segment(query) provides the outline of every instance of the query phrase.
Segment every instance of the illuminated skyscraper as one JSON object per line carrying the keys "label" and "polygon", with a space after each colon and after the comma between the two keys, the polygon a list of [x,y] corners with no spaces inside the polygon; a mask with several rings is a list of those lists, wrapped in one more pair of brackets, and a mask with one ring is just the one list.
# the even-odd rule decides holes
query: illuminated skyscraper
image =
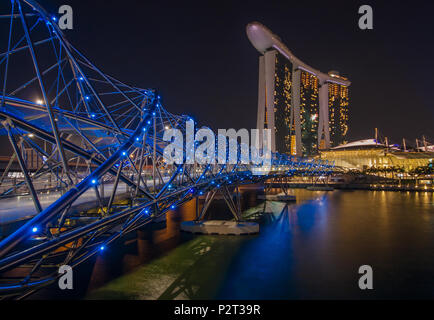
{"label": "illuminated skyscraper", "polygon": [[258,124],[257,129],[271,128],[271,150],[276,152],[300,156],[308,156],[317,153],[319,149],[327,149],[344,141],[348,128],[348,87],[351,83],[335,71],[328,74],[323,73],[307,65],[293,55],[277,36],[260,23],[254,22],[247,25],[247,35],[253,45],[261,54],[259,61]]}
{"label": "illuminated skyscraper", "polygon": [[301,75],[300,98],[300,121],[302,150],[302,154],[307,155],[314,154],[318,148],[318,138],[319,116],[319,81],[316,76],[302,70]]}
{"label": "illuminated skyscraper", "polygon": [[258,128],[274,128],[272,136],[272,150],[290,150],[291,144],[291,82],[292,64],[283,56],[274,49],[265,53],[260,59],[259,100],[262,108],[258,109]]}

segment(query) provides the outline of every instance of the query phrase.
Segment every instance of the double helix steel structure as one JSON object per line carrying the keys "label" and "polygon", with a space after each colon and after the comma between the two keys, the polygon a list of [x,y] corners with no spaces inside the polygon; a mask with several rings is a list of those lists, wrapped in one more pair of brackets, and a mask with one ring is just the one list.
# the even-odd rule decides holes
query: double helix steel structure
{"label": "double helix steel structure", "polygon": [[[328,174],[333,166],[313,160],[301,160],[273,153],[270,171],[265,175],[253,175],[251,166],[240,162],[233,164],[168,164],[163,151],[168,142],[163,140],[163,132],[169,128],[184,130],[188,117],[175,115],[164,109],[157,91],[128,85],[104,73],[68,42],[53,17],[33,0],[12,0],[2,2],[0,20],[0,129],[3,154],[11,154],[0,178],[0,216],[9,211],[12,215],[12,231],[1,235],[0,250],[0,296],[26,297],[40,288],[56,281],[60,264],[75,267],[103,250],[118,238],[147,224],[193,198],[220,190],[229,196],[241,184],[254,183],[295,174]],[[0,223],[6,223],[1,216]]]}

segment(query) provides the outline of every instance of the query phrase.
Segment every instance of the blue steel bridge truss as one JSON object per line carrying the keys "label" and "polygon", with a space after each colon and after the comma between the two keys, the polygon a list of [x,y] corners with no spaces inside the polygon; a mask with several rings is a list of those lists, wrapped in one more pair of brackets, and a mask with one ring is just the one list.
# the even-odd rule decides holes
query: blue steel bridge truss
{"label": "blue steel bridge truss", "polygon": [[[251,166],[239,163],[230,165],[212,164],[195,164],[168,165],[163,156],[163,150],[167,143],[162,140],[164,129],[177,128],[185,132],[185,123],[188,117],[175,115],[163,108],[157,92],[128,85],[102,72],[68,42],[52,17],[37,2],[29,0],[12,0],[2,2],[0,17],[0,126],[2,143],[11,145],[4,148],[3,152],[11,152],[10,160],[0,178],[0,207],[15,197],[32,211],[29,218],[0,241],[0,296],[26,297],[42,287],[57,280],[59,265],[69,265],[73,268],[96,254],[127,233],[142,227],[183,203],[202,195],[214,194],[218,190],[225,195],[229,207],[236,207],[230,196],[242,184],[257,183],[269,179],[287,177],[295,174],[316,175],[330,173],[334,166],[317,161],[291,158],[285,155],[273,154],[271,170],[267,175],[253,175]],[[18,213],[24,210],[19,206],[12,209]],[[15,164],[20,169],[18,174],[12,170]]]}

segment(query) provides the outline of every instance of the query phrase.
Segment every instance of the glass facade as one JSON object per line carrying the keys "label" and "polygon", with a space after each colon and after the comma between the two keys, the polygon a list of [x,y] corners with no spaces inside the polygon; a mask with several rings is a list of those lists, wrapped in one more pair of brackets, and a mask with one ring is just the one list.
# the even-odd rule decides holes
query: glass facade
{"label": "glass facade", "polygon": [[274,104],[275,138],[276,151],[283,154],[291,154],[291,136],[293,129],[291,126],[291,113],[292,103],[291,99],[292,75],[292,63],[279,53],[277,53],[275,60],[275,77]]}
{"label": "glass facade", "polygon": [[301,132],[302,152],[303,156],[308,156],[316,154],[318,150],[317,142],[318,142],[319,109],[319,81],[317,77],[302,70],[301,74],[300,91],[300,122]]}
{"label": "glass facade", "polygon": [[[307,157],[317,155],[319,151],[328,148],[328,142],[330,137],[330,148],[344,143],[348,130],[348,107],[349,103],[348,86],[337,84],[333,81],[321,79],[316,75],[300,68],[296,72],[290,60],[277,51],[272,50],[267,52],[269,58],[266,67],[274,71],[274,79],[272,74],[267,75],[272,78],[261,87],[263,98],[260,103],[261,112],[264,112],[261,119],[264,124],[263,128],[269,128],[274,130],[274,151],[282,154],[299,155]],[[329,75],[337,80],[347,80],[336,71],[330,71]],[[267,119],[271,115],[265,110],[267,106],[273,106],[273,119]],[[324,99],[324,104],[320,103],[320,86],[328,86],[328,90],[324,87],[325,91],[321,91],[321,99]],[[327,112],[328,114],[329,127],[327,133]],[[267,99],[273,99],[271,103],[267,103]],[[317,136],[321,127],[321,137]],[[262,72],[265,78],[265,67]],[[325,107],[329,110],[319,110]],[[325,118],[320,117],[320,112]],[[296,98],[292,94],[297,94]]]}
{"label": "glass facade", "polygon": [[329,111],[329,119],[330,141],[331,147],[337,146],[341,144],[346,143],[345,139],[348,131],[348,117],[349,109],[348,111],[349,101],[349,91],[347,86],[329,83],[329,101],[328,105]]}

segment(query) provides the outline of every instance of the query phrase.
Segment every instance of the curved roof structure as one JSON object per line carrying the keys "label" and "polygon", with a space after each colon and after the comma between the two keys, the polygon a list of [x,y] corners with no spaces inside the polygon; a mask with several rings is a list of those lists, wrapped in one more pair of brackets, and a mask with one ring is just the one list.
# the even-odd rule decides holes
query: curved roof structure
{"label": "curved roof structure", "polygon": [[353,148],[372,147],[385,147],[387,146],[381,143],[380,143],[374,139],[364,139],[366,140],[361,140],[355,141],[345,144],[340,145],[333,148],[330,150],[336,150],[349,148]]}
{"label": "curved roof structure", "polygon": [[292,64],[296,66],[296,68],[300,69],[317,76],[322,83],[327,82],[335,83],[341,85],[349,86],[351,82],[344,78],[339,76],[336,72],[325,73],[313,68],[302,61],[295,56],[281,40],[281,39],[270,30],[262,24],[258,22],[250,22],[246,28],[247,36],[254,47],[262,54],[271,48],[275,49],[288,59],[290,60]]}

